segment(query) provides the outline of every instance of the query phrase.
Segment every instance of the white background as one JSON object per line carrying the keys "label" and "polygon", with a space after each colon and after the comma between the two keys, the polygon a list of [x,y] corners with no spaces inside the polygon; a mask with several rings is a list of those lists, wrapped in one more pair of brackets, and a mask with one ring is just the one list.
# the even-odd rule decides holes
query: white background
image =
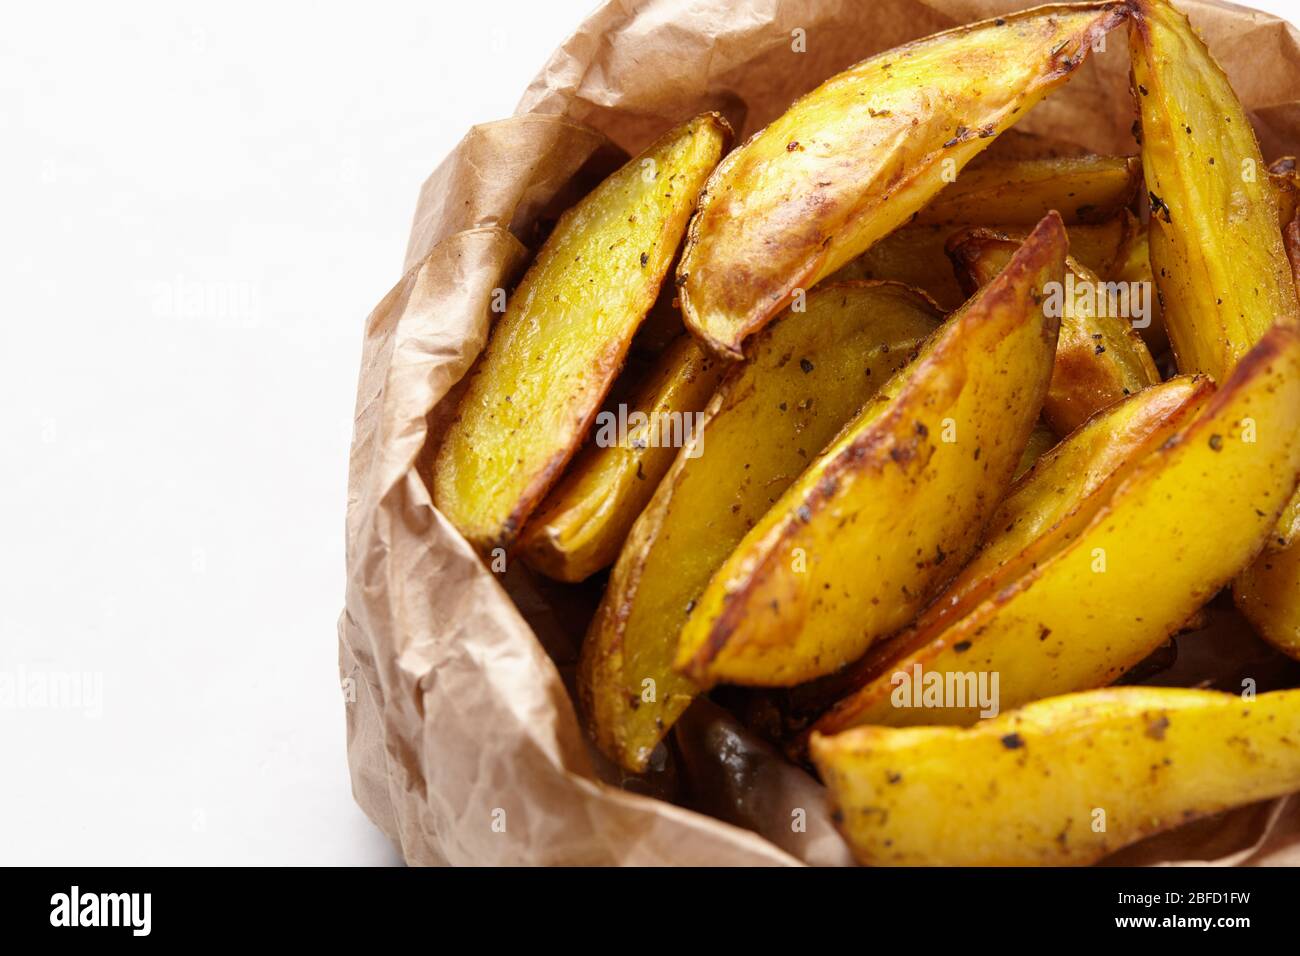
{"label": "white background", "polygon": [[[0,678],[35,680],[82,674],[90,706],[52,709],[27,696],[0,707],[0,863],[127,864],[164,863],[390,864],[399,858],[351,800],[336,663],[336,620],[342,604],[346,466],[363,319],[398,277],[418,186],[472,123],[508,116],[537,68],[587,12],[589,0],[327,4],[262,2],[6,4],[0,46]],[[1255,0],[1255,5],[1297,20],[1294,0]]]}

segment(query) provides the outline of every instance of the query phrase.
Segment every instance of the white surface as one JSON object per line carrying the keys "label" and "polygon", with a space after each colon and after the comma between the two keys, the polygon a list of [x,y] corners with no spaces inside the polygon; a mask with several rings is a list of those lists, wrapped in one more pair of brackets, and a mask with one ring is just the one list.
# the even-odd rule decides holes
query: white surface
{"label": "white surface", "polygon": [[[398,857],[352,802],[345,762],[343,708],[337,685],[335,623],[341,607],[346,464],[363,319],[398,276],[417,187],[471,124],[509,115],[531,76],[587,10],[588,0],[472,3],[265,3],[8,4],[0,36],[0,426],[0,738],[0,863],[390,863]],[[37,691],[59,675],[85,675],[89,706],[42,707]],[[1258,5],[1297,19],[1294,0],[1259,0]],[[27,682],[20,697],[5,696],[4,678]]]}

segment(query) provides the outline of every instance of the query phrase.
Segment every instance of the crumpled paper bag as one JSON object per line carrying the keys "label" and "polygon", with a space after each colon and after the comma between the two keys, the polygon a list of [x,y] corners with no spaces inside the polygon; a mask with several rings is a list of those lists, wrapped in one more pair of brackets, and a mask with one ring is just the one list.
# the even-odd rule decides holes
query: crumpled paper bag
{"label": "crumpled paper bag", "polygon": [[[729,117],[741,141],[781,113],[794,98],[862,58],[916,37],[1025,6],[996,0],[644,0],[612,0],[589,16],[554,54],[525,92],[514,117],[473,127],[421,189],[402,277],[366,320],[351,456],[346,529],[346,605],[339,622],[339,658],[347,709],[348,753],[355,798],[411,864],[844,864],[852,861],[830,822],[823,789],[707,700],[692,708],[647,778],[627,779],[591,750],[575,716],[569,684],[581,635],[599,594],[595,588],[560,587],[516,566],[500,576],[486,567],[431,503],[426,473],[460,380],[486,341],[493,289],[511,287],[548,222],[625,157],[694,113],[713,108]],[[1300,33],[1275,17],[1212,0],[1181,0],[1251,111],[1267,159],[1300,149]],[[1253,806],[1173,831],[1125,851],[1114,862],[1300,863],[1300,798]],[[1068,85],[1031,112],[1018,128],[1057,135],[1101,151],[1134,152],[1123,30]],[[1252,641],[1237,621],[1233,641]]]}

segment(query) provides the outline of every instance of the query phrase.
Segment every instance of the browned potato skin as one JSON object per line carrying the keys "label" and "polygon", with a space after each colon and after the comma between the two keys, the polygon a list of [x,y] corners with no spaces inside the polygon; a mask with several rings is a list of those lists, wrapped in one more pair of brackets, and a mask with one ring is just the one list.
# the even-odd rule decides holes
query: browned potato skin
{"label": "browned potato skin", "polygon": [[[955,272],[945,246],[952,236],[974,229],[974,224],[961,225],[911,225],[900,228],[842,267],[825,281],[868,279],[899,281],[925,292],[947,311],[956,310],[970,296]],[[1081,224],[1067,228],[1072,257],[1100,275],[1109,275],[1123,253],[1136,223],[1132,216],[1126,213],[1100,223]],[[1022,241],[1029,229],[1023,227],[990,224],[986,227]]]}
{"label": "browned potato skin", "polygon": [[[627,443],[601,446],[589,441],[560,482],[541,505],[521,538],[520,549],[529,566],[557,580],[577,583],[613,563],[631,527],[676,456],[678,446],[667,440],[652,441],[644,436],[629,434]],[[700,347],[690,336],[680,335],[659,357],[627,405],[629,414],[691,416],[702,411],[720,382],[728,364]]]}
{"label": "browned potato skin", "polygon": [[933,338],[918,360],[903,370],[810,466],[736,548],[705,589],[680,634],[676,668],[703,687],[722,682],[761,686],[789,686],[827,674],[858,658],[876,640],[908,621],[957,569],[974,548],[998,498],[1009,484],[1037,418],[1050,374],[1058,321],[1040,307],[1043,286],[1062,277],[1066,237],[1059,216],[1051,213],[1020,246],[1011,263]]}
{"label": "browned potato skin", "polygon": [[1125,210],[1132,203],[1141,180],[1141,167],[1138,158],[1091,155],[1082,157],[973,163],[916,215],[916,224],[949,224],[987,221],[996,216],[996,222],[1030,228],[1051,210],[1058,211],[1067,225],[1102,222]]}
{"label": "browned potato skin", "polygon": [[787,112],[728,156],[710,179],[691,227],[678,275],[686,326],[711,349],[739,357],[743,340],[777,315],[800,289],[808,289],[904,223],[944,186],[944,173],[959,170],[1051,90],[1065,82],[1100,38],[1127,18],[1127,9],[1119,4],[1048,5],[947,31],[877,55],[834,77],[794,103]]}
{"label": "browned potato skin", "polygon": [[508,302],[468,380],[432,465],[432,491],[435,505],[481,554],[513,548],[525,523],[578,450],[626,358],[635,332],[658,298],[701,187],[726,148],[731,131],[721,116],[708,112],[667,133],[563,214]]}
{"label": "browned potato skin", "polygon": [[[1043,411],[1045,419],[1059,437],[1067,436],[1100,410],[1161,380],[1159,373],[1143,339],[1126,318],[1108,315],[1082,316],[1072,312],[1062,316],[1053,376]],[[987,229],[977,229],[953,236],[947,247],[957,273],[975,288],[990,281],[1007,263],[1019,242],[1012,235]],[[1066,269],[1079,281],[1101,289],[1102,279],[1069,256]]]}
{"label": "browned potato skin", "polygon": [[812,756],[828,788],[836,820],[859,862],[867,865],[958,866],[1086,865],[1149,835],[1222,810],[1300,790],[1300,690],[1276,691],[1251,700],[1212,691],[1128,686],[1049,698],[968,728],[921,727],[902,729],[863,726],[832,737],[812,736]]}
{"label": "browned potato skin", "polygon": [[696,439],[699,455],[679,454],[630,532],[583,644],[578,675],[579,700],[587,728],[602,751],[629,771],[643,770],[653,751],[697,693],[695,684],[671,669],[677,635],[693,603],[717,567],[817,453],[898,368],[914,356],[921,342],[937,327],[942,313],[923,295],[895,283],[857,282],[818,287],[807,295],[804,315],[791,311],[754,338],[747,361],[733,367],[707,407],[704,425]]}

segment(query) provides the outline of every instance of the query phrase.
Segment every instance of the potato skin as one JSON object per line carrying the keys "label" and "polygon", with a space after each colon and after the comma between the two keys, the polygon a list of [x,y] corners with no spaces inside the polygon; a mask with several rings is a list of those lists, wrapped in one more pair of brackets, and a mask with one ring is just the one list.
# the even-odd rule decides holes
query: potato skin
{"label": "potato skin", "polygon": [[[1096,412],[1161,380],[1159,373],[1144,341],[1126,317],[1096,312],[1090,299],[1083,300],[1088,310],[1068,309],[1062,317],[1052,380],[1042,414],[1059,438],[1070,434]],[[952,236],[947,247],[958,275],[973,289],[992,279],[1009,260],[1018,242],[1012,235],[988,229],[977,229]],[[1074,274],[1075,282],[1099,290],[1104,288],[1103,280],[1072,257],[1067,258],[1067,272]]]}
{"label": "potato skin", "polygon": [[905,222],[945,185],[944,173],[964,166],[1046,94],[1065,82],[1100,37],[1127,19],[1127,9],[1114,3],[1045,6],[958,28],[884,52],[826,81],[727,158],[711,177],[692,225],[678,273],[686,326],[711,349],[738,357],[742,342],[784,308],[798,289],[808,289]]}
{"label": "potato skin", "polygon": [[1067,225],[1103,222],[1130,206],[1141,180],[1141,168],[1137,158],[1091,155],[1073,158],[974,162],[919,212],[914,221],[918,224],[944,224],[993,222],[1032,228],[1050,210],[1058,211]]}
{"label": "potato skin", "polygon": [[[590,441],[536,512],[520,541],[520,551],[530,566],[556,580],[579,582],[614,562],[631,527],[676,456],[678,447],[663,439],[655,441],[629,433],[627,443],[601,446]],[[693,416],[703,411],[722,378],[728,364],[700,347],[690,336],[681,335],[660,355],[628,404],[628,416],[637,413],[650,416]]]}
{"label": "potato skin", "polygon": [[614,174],[563,215],[510,300],[474,370],[433,464],[434,503],[481,553],[512,547],[524,524],[582,442],[626,356],[633,334],[655,301],[702,185],[726,147],[730,132],[723,118],[710,112],[670,132]]}
{"label": "potato skin", "polygon": [[[579,700],[587,728],[602,751],[626,769],[640,772],[655,748],[698,691],[694,683],[671,670],[677,634],[710,575],[806,465],[938,325],[941,313],[926,297],[895,283],[856,282],[820,287],[807,295],[805,313],[788,313],[754,339],[749,359],[731,370],[707,407],[696,458],[680,452],[629,534],[582,648],[578,678]],[[646,680],[653,681],[654,697],[648,700]]]}
{"label": "potato skin", "polygon": [[918,360],[895,376],[876,401],[862,411],[749,533],[710,581],[680,635],[676,667],[701,685],[723,682],[763,686],[789,686],[830,673],[862,655],[874,641],[905,624],[956,571],[973,550],[996,503],[1006,489],[1036,423],[1050,375],[1059,322],[1040,307],[1044,286],[1062,277],[1067,236],[1059,217],[1053,212],[1028,237],[1009,265],[936,334]]}
{"label": "potato skin", "polygon": [[860,863],[871,865],[977,866],[1080,865],[1091,863],[1141,838],[1198,817],[1300,789],[1300,689],[1267,693],[1252,700],[1210,691],[1130,686],[1050,698],[967,729],[860,727],[832,737],[813,735],[812,756],[828,788],[836,820]]}
{"label": "potato skin", "polygon": [[[1041,697],[1100,686],[1113,681],[1147,656],[1255,557],[1300,478],[1300,331],[1281,323],[1268,332],[1192,422],[1146,457],[1070,542],[991,595],[922,646],[910,646],[877,672],[877,676],[824,717],[818,729],[830,731],[857,724],[970,724],[979,718],[978,707],[909,708],[892,705],[894,675],[914,673],[913,668],[943,673],[998,672],[1002,708],[1015,707]],[[1160,568],[1158,583],[1152,581],[1152,568]]]}

